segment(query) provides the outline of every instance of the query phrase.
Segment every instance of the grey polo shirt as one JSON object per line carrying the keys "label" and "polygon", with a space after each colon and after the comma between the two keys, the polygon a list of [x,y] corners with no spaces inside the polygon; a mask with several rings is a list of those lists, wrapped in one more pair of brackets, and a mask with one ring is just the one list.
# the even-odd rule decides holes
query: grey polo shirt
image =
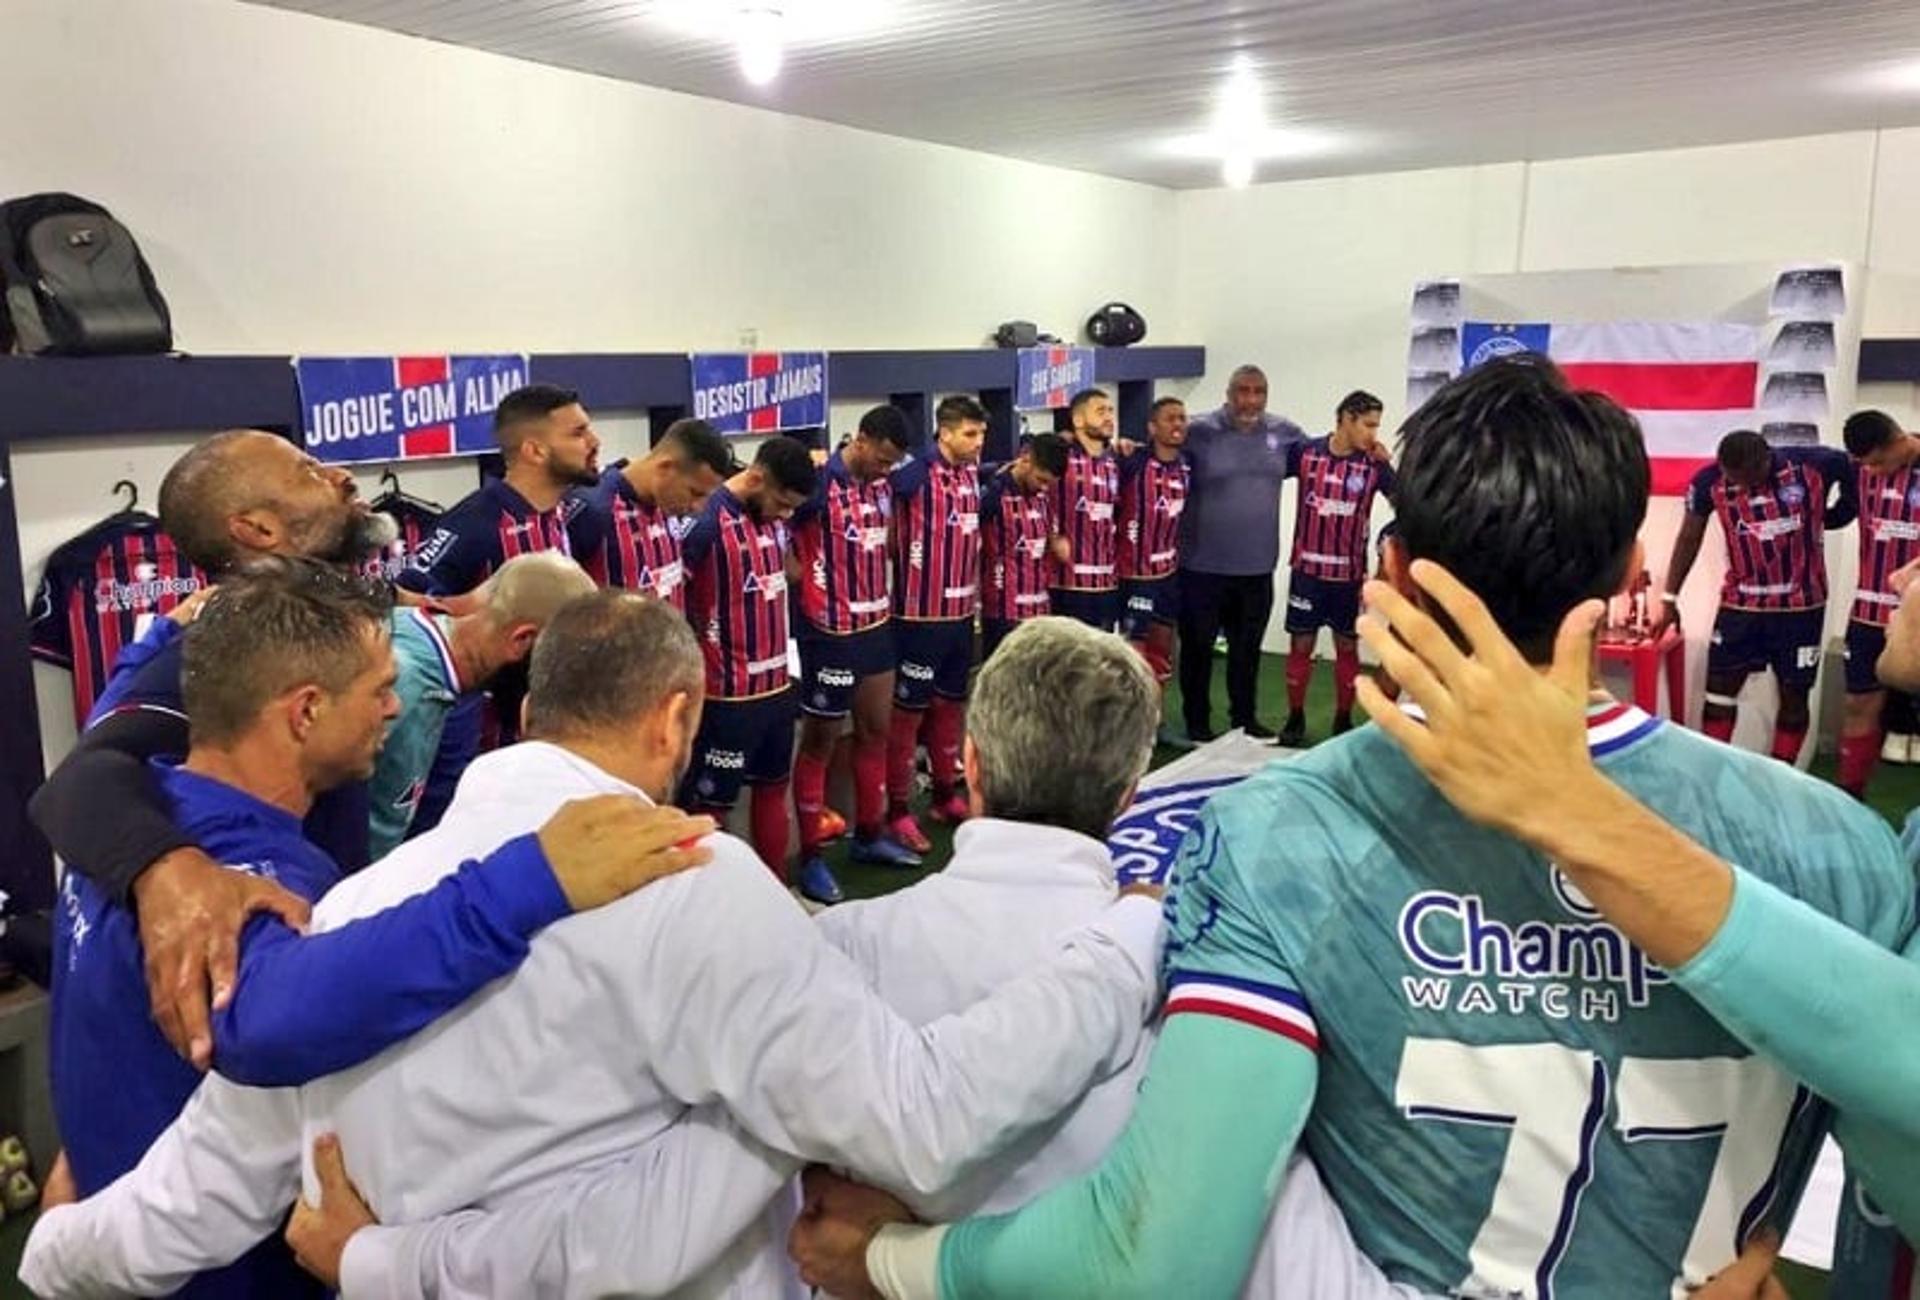
{"label": "grey polo shirt", "polygon": [[1225,576],[1271,574],[1277,567],[1280,553],[1279,506],[1288,448],[1305,437],[1298,425],[1268,413],[1253,430],[1236,429],[1225,406],[1191,420],[1185,449],[1193,462],[1192,492],[1183,515],[1181,535],[1182,569]]}

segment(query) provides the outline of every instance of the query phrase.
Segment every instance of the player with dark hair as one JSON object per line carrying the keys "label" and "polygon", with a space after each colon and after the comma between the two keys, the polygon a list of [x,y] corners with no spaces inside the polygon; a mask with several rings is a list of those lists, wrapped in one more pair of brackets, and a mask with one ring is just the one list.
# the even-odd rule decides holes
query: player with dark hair
{"label": "player with dark hair", "polygon": [[906,415],[892,405],[880,405],[862,414],[855,437],[828,458],[811,497],[795,511],[792,531],[799,586],[797,634],[802,668],[800,747],[794,763],[794,803],[800,839],[799,889],[808,899],[827,904],[840,902],[844,894],[820,851],[831,835],[826,798],[829,767],[842,721],[852,714],[855,803],[853,859],[903,867],[918,866],[921,858],[886,835],[887,756],[896,666],[891,614],[889,541],[893,504],[889,475],[907,454],[912,435]]}
{"label": "player with dark hair", "polygon": [[[489,481],[449,509],[397,581],[400,587],[442,599],[463,597],[476,590],[507,558],[551,549],[571,555],[565,498],[568,491],[597,484],[599,439],[577,392],[537,383],[506,393],[494,411],[494,434],[506,467],[504,478]],[[410,828],[419,834],[437,824],[464,770],[480,750],[487,723],[486,696],[476,692],[463,700],[446,719],[439,754]],[[516,673],[494,687],[494,721],[504,739],[517,735],[518,708],[523,682]]]}
{"label": "player with dark hair", "polygon": [[[237,875],[270,877],[311,903],[341,879],[337,863],[302,834],[300,817],[321,791],[368,777],[397,706],[389,631],[390,588],[338,565],[271,556],[229,573],[182,639],[184,703],[193,738],[183,758],[153,768],[171,818]],[[453,872],[439,887],[328,933],[306,936],[278,922],[255,922],[235,940],[240,977],[230,1002],[215,1009],[210,1033],[213,1067],[232,1081],[263,1087],[288,1087],[354,1066],[407,1037],[521,965],[533,934],[572,911],[617,897],[659,871],[621,878],[647,854],[631,834],[585,845],[557,819],[541,832]],[[134,911],[77,871],[69,871],[55,912],[53,1009],[49,1045],[55,1102],[75,1190],[90,1197],[135,1166],[202,1083],[202,1073],[176,1055],[156,1023]],[[269,1242],[185,1292],[196,1295],[300,1296],[313,1291],[277,1242]],[[644,821],[703,831],[706,824],[649,809]]]}
{"label": "player with dark hair", "polygon": [[1778,685],[1779,702],[1771,753],[1786,763],[1797,762],[1810,724],[1809,695],[1818,673],[1827,597],[1824,533],[1851,524],[1857,512],[1856,476],[1843,451],[1825,447],[1774,448],[1757,432],[1740,429],[1723,437],[1715,462],[1698,472],[1687,491],[1685,519],[1675,542],[1652,635],[1680,621],[1678,597],[1699,551],[1709,518],[1717,516],[1727,542],[1728,562],[1709,650],[1702,729],[1715,739],[1730,742],[1735,728],[1738,693],[1748,676],[1771,667]]}
{"label": "player with dark hair", "polygon": [[1065,556],[1055,559],[1050,590],[1052,613],[1077,619],[1099,630],[1115,631],[1120,619],[1117,512],[1120,476],[1118,457],[1114,454],[1115,416],[1111,399],[1100,389],[1085,389],[1073,395],[1069,407],[1068,467],[1053,489],[1054,526],[1066,540]]}
{"label": "player with dark hair", "polygon": [[[1891,575],[1920,555],[1920,437],[1906,433],[1889,415],[1877,410],[1863,410],[1846,419],[1842,440],[1855,465],[1860,528],[1857,588],[1846,635],[1846,696],[1839,742],[1838,784],[1857,797],[1863,797],[1882,746],[1881,733],[1889,696],[1876,671],[1886,640],[1887,628],[1900,599],[1890,584]],[[1898,758],[1907,759],[1904,743]]]}
{"label": "player with dark hair", "polygon": [[706,665],[706,701],[690,766],[681,785],[681,805],[726,820],[744,783],[751,787],[751,843],[779,880],[788,880],[788,788],[793,759],[795,701],[789,670],[788,536],[785,523],[815,491],[817,473],[806,446],[792,437],[774,436],[761,443],[753,463],[717,489],[681,546],[688,573],[687,616],[700,641]]}
{"label": "player with dark hair", "polygon": [[1328,436],[1288,446],[1286,473],[1299,483],[1285,624],[1291,639],[1286,671],[1290,712],[1276,743],[1293,749],[1305,744],[1305,701],[1314,668],[1314,648],[1320,628],[1330,629],[1334,640],[1336,699],[1332,730],[1335,736],[1350,730],[1359,662],[1356,624],[1362,586],[1367,577],[1370,521],[1376,495],[1392,499],[1395,484],[1393,467],[1384,458],[1378,440],[1383,403],[1369,392],[1353,391],[1336,406],[1336,429]]}
{"label": "player with dark hair", "polygon": [[[1595,910],[1550,860],[1513,835],[1469,821],[1399,748],[1423,749],[1421,721],[1382,708],[1383,725],[1359,729],[1213,796],[1182,847],[1169,887],[1165,1022],[1129,1125],[1097,1169],[1007,1215],[944,1227],[803,1221],[802,1249],[833,1239],[838,1266],[809,1274],[838,1295],[869,1279],[887,1297],[1234,1295],[1245,1280],[1289,1156],[1304,1144],[1364,1253],[1394,1281],[1426,1294],[1528,1297],[1680,1295],[1728,1264],[1774,1207],[1795,1202],[1831,1117],[1773,1063],[1752,1054]],[[1450,568],[1484,600],[1485,619],[1423,638],[1417,653],[1470,671],[1495,626],[1531,664],[1548,666],[1567,615],[1613,594],[1635,568],[1651,474],[1634,419],[1606,396],[1572,391],[1552,363],[1531,355],[1490,361],[1439,391],[1405,425],[1384,612],[1428,601],[1414,575],[1424,561]],[[1586,745],[1609,780],[1705,845],[1884,947],[1902,944],[1916,927],[1912,872],[1886,823],[1830,787],[1595,694],[1587,706]],[[1432,673],[1381,635],[1388,666],[1426,699]]]}
{"label": "player with dark hair", "polygon": [[[1121,634],[1141,654],[1164,691],[1173,674],[1175,637],[1179,614],[1179,533],[1191,486],[1191,465],[1184,453],[1187,427],[1186,405],[1176,397],[1160,397],[1150,407],[1146,445],[1131,450],[1120,458],[1117,561],[1121,599]],[[1162,727],[1161,741],[1191,748],[1191,742]]]}
{"label": "player with dark hair", "polygon": [[594,487],[571,491],[564,506],[571,552],[598,584],[651,594],[685,610],[685,572],[680,553],[680,533],[685,521],[701,513],[709,496],[730,475],[740,468],[723,436],[706,421],[688,418],[670,423],[646,456],[637,461],[621,460],[605,468]]}
{"label": "player with dark hair", "polygon": [[1067,471],[1068,443],[1056,433],[1041,433],[1025,438],[1014,460],[984,471],[981,490],[982,580],[982,657],[987,660],[1013,628],[1023,621],[1050,614],[1050,557],[1057,558],[1067,545],[1055,526],[1052,510],[1053,487]]}
{"label": "player with dark hair", "polygon": [[931,772],[933,802],[928,814],[936,820],[957,824],[968,817],[967,801],[957,791],[966,699],[969,692],[975,618],[979,608],[980,537],[978,460],[988,421],[986,409],[974,398],[958,394],[942,400],[936,409],[936,445],[932,454],[908,461],[892,472],[894,637],[898,663],[888,749],[888,833],[913,853],[926,854],[932,847],[910,811],[915,755],[924,725]]}

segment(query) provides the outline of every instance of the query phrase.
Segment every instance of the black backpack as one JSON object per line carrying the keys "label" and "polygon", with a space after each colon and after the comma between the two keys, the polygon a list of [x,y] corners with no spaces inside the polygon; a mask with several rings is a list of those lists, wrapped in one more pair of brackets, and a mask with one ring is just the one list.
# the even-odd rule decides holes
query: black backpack
{"label": "black backpack", "polygon": [[1129,305],[1118,302],[1109,302],[1097,310],[1087,321],[1086,328],[1088,339],[1099,346],[1124,347],[1139,342],[1146,336],[1147,328],[1144,318]]}
{"label": "black backpack", "polygon": [[0,286],[5,292],[5,310],[0,312],[0,352],[79,355],[168,352],[172,347],[170,312],[131,233],[99,205],[67,193],[45,193],[0,204]]}

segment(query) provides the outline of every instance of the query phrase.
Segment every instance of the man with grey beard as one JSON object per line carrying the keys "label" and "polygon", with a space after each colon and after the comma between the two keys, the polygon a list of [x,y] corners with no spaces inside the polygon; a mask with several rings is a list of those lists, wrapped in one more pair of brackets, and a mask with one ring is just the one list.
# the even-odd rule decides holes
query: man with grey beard
{"label": "man with grey beard", "polygon": [[[203,1070],[211,1061],[210,1008],[226,1004],[236,976],[238,934],[252,914],[266,910],[296,923],[305,919],[305,904],[271,881],[223,868],[177,828],[146,765],[149,757],[186,754],[190,742],[182,700],[180,622],[159,619],[119,666],[75,749],[34,796],[29,813],[57,852],[117,901],[136,907],[155,1019],[173,1046]],[[348,469],[322,464],[285,438],[260,430],[233,430],[204,439],[172,465],[160,486],[160,524],[188,560],[217,579],[257,557],[279,554],[352,565],[394,538],[393,521],[368,509]],[[368,808],[365,783],[356,782],[320,797],[305,822],[305,835],[350,873],[368,862]]]}

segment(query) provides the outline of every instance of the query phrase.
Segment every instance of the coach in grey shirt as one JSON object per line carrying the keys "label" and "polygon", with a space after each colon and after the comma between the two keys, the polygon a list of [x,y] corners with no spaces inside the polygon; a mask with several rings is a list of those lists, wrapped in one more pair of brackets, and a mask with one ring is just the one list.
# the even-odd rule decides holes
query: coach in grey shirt
{"label": "coach in grey shirt", "polygon": [[1242,365],[1230,375],[1225,406],[1191,421],[1185,449],[1193,464],[1191,495],[1183,515],[1181,536],[1180,683],[1188,737],[1198,743],[1214,738],[1210,714],[1213,645],[1223,630],[1227,643],[1227,679],[1231,724],[1258,738],[1272,739],[1275,733],[1256,718],[1255,707],[1259,655],[1275,597],[1273,583],[1279,556],[1279,506],[1289,447],[1305,436],[1296,424],[1267,412],[1268,381],[1258,366]]}

